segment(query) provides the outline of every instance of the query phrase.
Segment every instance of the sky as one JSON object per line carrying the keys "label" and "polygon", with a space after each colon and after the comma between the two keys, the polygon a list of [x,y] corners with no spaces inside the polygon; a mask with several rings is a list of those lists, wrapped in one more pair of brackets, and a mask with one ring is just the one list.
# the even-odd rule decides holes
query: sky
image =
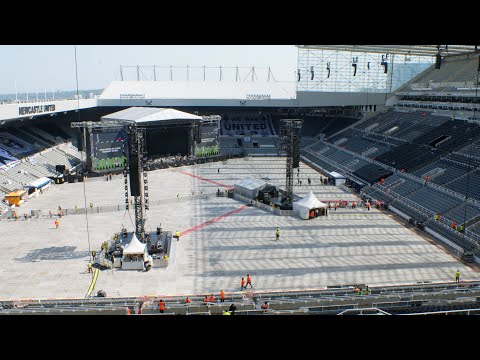
{"label": "sky", "polygon": [[[186,66],[189,66],[189,80],[203,80],[203,65],[216,68],[206,70],[206,81],[219,81],[220,71],[219,66],[222,66],[222,81],[236,81],[236,69],[225,69],[225,67],[241,67],[250,68],[254,65],[257,80],[266,80],[269,66],[276,81],[294,81],[297,64],[297,48],[292,45],[123,45],[78,45],[77,50],[77,57],[79,90],[94,89],[104,89],[112,80],[120,80],[120,65],[127,66],[167,66],[157,69],[157,80],[170,80],[170,66],[184,67],[172,69],[173,80],[187,80]],[[5,94],[24,93],[27,89],[30,94],[39,91],[76,90],[75,59],[75,45],[0,45],[0,94]],[[123,68],[124,80],[136,80],[136,68]],[[251,79],[250,69],[239,69],[240,80]],[[153,79],[153,68],[142,68],[142,76]]]}

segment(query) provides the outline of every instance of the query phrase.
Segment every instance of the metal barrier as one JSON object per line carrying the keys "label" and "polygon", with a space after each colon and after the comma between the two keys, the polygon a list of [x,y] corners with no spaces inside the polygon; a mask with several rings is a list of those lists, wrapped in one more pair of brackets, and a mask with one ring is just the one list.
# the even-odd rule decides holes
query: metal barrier
{"label": "metal barrier", "polygon": [[370,308],[347,309],[337,314],[338,315],[391,315],[391,314],[380,309],[374,307],[370,307]]}
{"label": "metal barrier", "polygon": [[417,313],[401,314],[397,314],[400,315],[455,315],[464,314],[468,315],[473,314],[480,314],[480,309],[470,308],[472,309],[452,310],[446,310],[442,311],[442,310],[438,311],[426,312]]}
{"label": "metal barrier", "polygon": [[[120,205],[110,205],[98,207],[66,209],[63,209],[60,211],[62,216],[73,215],[84,215],[85,213],[92,214],[96,214],[109,212],[122,211],[126,211],[125,203]],[[155,205],[176,203],[180,201],[188,201],[194,199],[206,199],[216,197],[216,192],[187,196],[180,197],[176,198],[169,198],[150,201],[150,206]],[[31,216],[32,218],[45,219],[50,219],[58,218],[58,212],[52,214],[52,216],[48,215],[43,215],[41,210],[31,210],[38,215]],[[11,212],[2,215],[2,217],[7,218],[12,217]],[[130,208],[133,208],[133,204],[130,204]]]}

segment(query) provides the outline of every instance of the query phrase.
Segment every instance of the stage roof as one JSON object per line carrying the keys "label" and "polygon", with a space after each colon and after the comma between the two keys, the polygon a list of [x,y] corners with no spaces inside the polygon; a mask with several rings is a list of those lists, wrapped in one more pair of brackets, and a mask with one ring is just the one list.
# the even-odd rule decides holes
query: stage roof
{"label": "stage roof", "polygon": [[138,125],[150,125],[161,124],[165,125],[174,124],[186,124],[200,122],[202,117],[170,108],[137,107],[133,107],[101,117],[101,120],[113,121],[120,123],[130,123],[134,122]]}
{"label": "stage roof", "polygon": [[[438,54],[438,45],[297,45],[298,48],[323,50],[360,52],[390,54],[396,54],[416,56],[434,56]],[[478,52],[475,45],[440,45],[441,53],[442,56],[448,56]]]}

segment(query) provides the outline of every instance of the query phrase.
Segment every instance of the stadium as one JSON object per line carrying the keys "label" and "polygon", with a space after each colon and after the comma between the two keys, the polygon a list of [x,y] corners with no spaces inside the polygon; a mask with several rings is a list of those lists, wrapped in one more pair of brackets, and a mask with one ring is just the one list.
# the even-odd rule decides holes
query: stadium
{"label": "stadium", "polygon": [[0,104],[0,224],[3,267],[0,272],[0,314],[213,315],[455,315],[480,314],[480,284],[478,276],[480,257],[480,149],[479,100],[480,51],[473,45],[299,45],[295,81],[277,81],[270,69],[252,68],[242,74],[238,68],[231,69],[232,79],[226,79],[228,68],[218,68],[218,81],[205,81],[205,67],[175,69],[197,74],[198,80],[175,81],[171,69],[122,65],[119,80],[112,81],[97,97],[66,99],[9,99]]}

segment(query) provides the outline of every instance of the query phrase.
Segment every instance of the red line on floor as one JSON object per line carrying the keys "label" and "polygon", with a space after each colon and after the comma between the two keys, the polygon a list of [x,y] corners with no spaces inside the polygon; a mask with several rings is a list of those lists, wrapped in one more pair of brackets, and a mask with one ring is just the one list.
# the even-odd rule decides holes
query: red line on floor
{"label": "red line on floor", "polygon": [[224,218],[244,210],[248,208],[250,206],[245,205],[244,206],[217,217],[213,219],[201,224],[184,231],[180,233],[180,236],[183,236],[191,232],[195,231],[212,224]]}
{"label": "red line on floor", "polygon": [[215,181],[204,178],[190,173],[182,171],[179,172],[182,173],[182,174],[197,178],[204,181],[212,183],[219,186],[229,188],[229,189],[234,187],[226,185]]}

